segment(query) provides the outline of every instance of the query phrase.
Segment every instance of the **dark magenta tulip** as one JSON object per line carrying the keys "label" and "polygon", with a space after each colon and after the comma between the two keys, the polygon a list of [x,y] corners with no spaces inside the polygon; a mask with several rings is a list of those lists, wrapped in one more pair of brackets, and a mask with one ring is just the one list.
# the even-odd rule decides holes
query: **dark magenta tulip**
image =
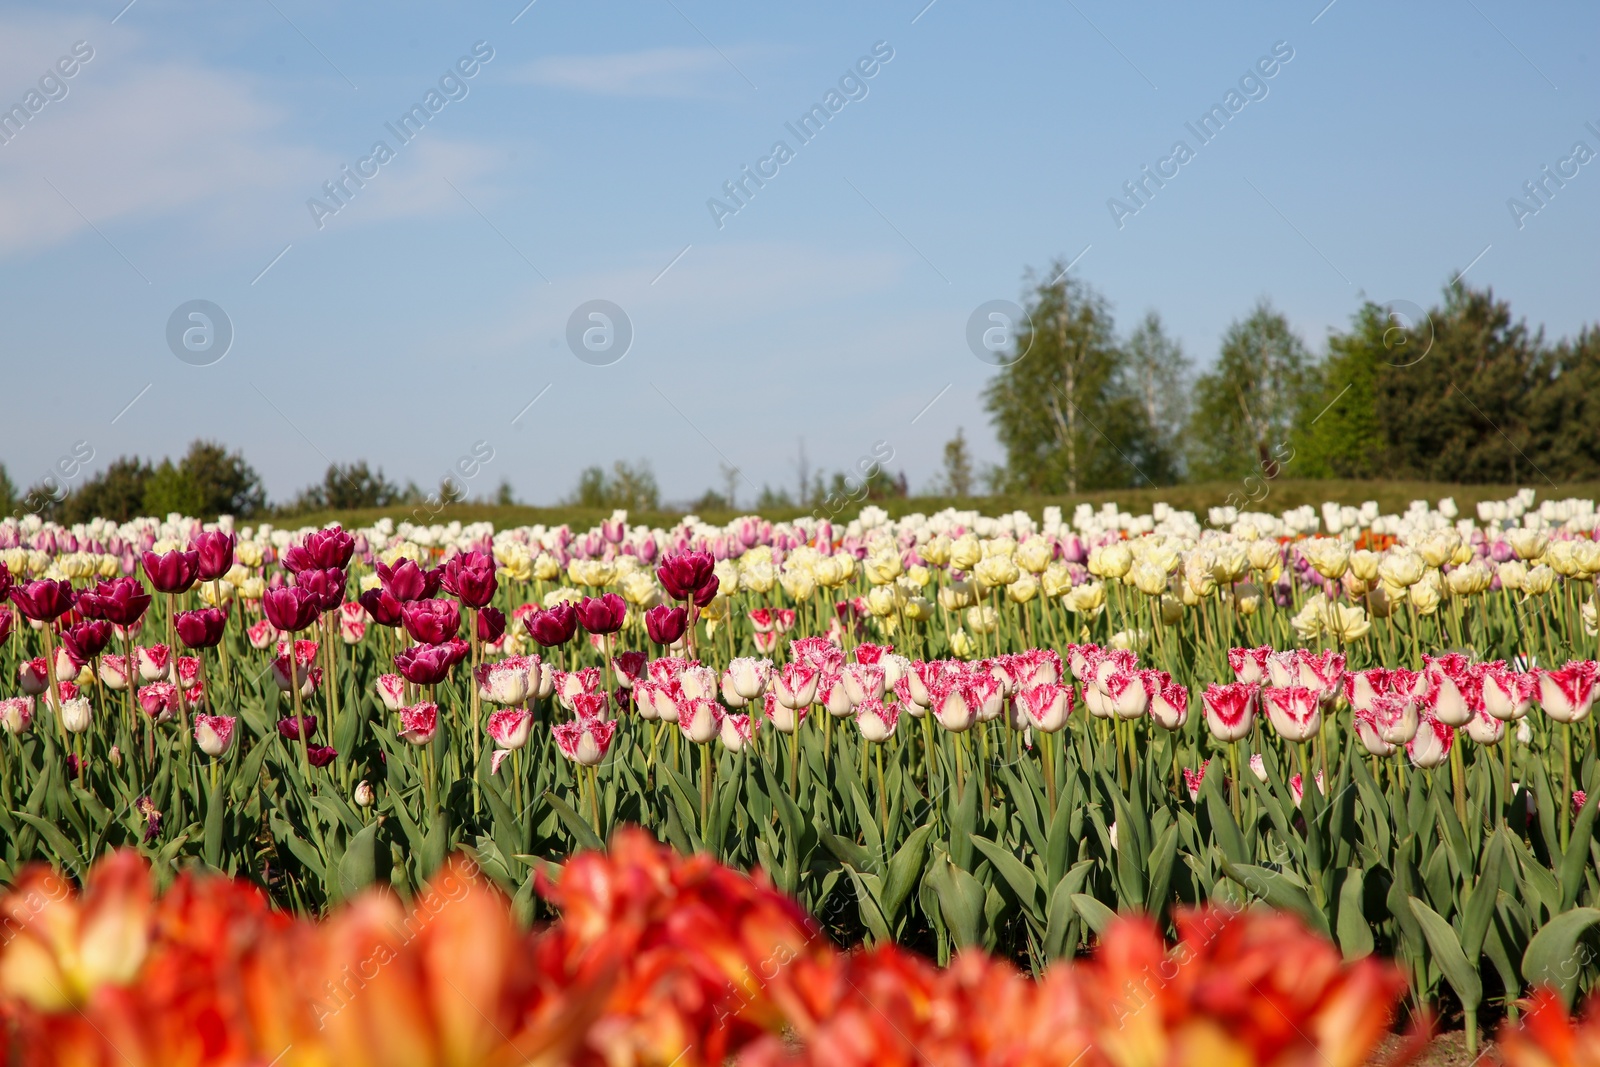
{"label": "dark magenta tulip", "polygon": [[618,593],[608,593],[598,598],[584,598],[578,605],[576,611],[580,622],[588,633],[598,635],[605,635],[615,633],[621,629],[626,615],[626,603]]}
{"label": "dark magenta tulip", "polygon": [[317,728],[317,720],[315,716],[302,715],[285,717],[277,722],[277,729],[280,735],[287,740],[296,741],[314,736]]}
{"label": "dark magenta tulip", "polygon": [[556,647],[564,644],[574,636],[578,622],[576,611],[570,603],[562,602],[549,609],[536,611],[526,623],[530,636],[543,647]]}
{"label": "dark magenta tulip", "polygon": [[402,602],[429,599],[436,594],[443,576],[442,569],[425,570],[409,559],[401,559],[392,567],[380,562],[375,567],[384,591],[391,595],[395,600]]}
{"label": "dark magenta tulip", "polygon": [[504,635],[506,627],[506,620],[503,612],[493,607],[484,607],[479,609],[477,617],[477,631],[479,639],[484,642],[491,644],[497,641]]}
{"label": "dark magenta tulip", "polygon": [[312,532],[304,541],[285,550],[282,557],[282,566],[293,573],[312,568],[324,570],[333,568],[346,569],[353,555],[355,543],[349,534],[337,527]]}
{"label": "dark magenta tulip", "polygon": [[138,579],[130,576],[99,582],[93,590],[88,590],[78,595],[78,611],[87,618],[102,618],[118,626],[126,628],[137,624],[148,608],[152,598]]}
{"label": "dark magenta tulip", "polygon": [[69,581],[43,579],[16,584],[10,590],[10,598],[22,615],[32,620],[44,623],[52,622],[74,606],[76,596]]}
{"label": "dark magenta tulip", "polygon": [[686,601],[694,598],[696,594],[713,576],[714,559],[709,552],[686,552],[673,553],[665,557],[657,569],[657,575],[670,596],[677,600]]}
{"label": "dark magenta tulip", "polygon": [[331,763],[337,756],[337,750],[332,746],[309,745],[306,751],[307,759],[312,767],[320,769]]}
{"label": "dark magenta tulip", "polygon": [[344,602],[346,594],[346,574],[342,568],[305,568],[295,573],[295,586],[307,590],[316,596],[320,612],[334,611]]}
{"label": "dark magenta tulip", "polygon": [[198,557],[198,580],[203,581],[212,581],[220,579],[231,569],[234,563],[235,536],[221,531],[203,531],[192,540],[190,546]]}
{"label": "dark magenta tulip", "polygon": [[695,592],[693,599],[697,608],[704,608],[713,600],[720,587],[720,580],[714,575]]}
{"label": "dark magenta tulip", "polygon": [[74,660],[80,663],[87,663],[104,650],[113,635],[112,623],[103,619],[88,619],[61,631],[62,646]]}
{"label": "dark magenta tulip", "polygon": [[387,589],[379,588],[360,593],[359,602],[376,624],[392,628],[400,625],[402,604]]}
{"label": "dark magenta tulip", "polygon": [[263,609],[269,622],[279,631],[290,633],[298,632],[311,626],[320,616],[320,605],[317,596],[309,590],[296,586],[268,590],[263,597]]}
{"label": "dark magenta tulip", "polygon": [[445,564],[442,582],[444,588],[458,598],[465,606],[481,608],[490,603],[497,589],[496,566],[494,559],[487,553],[477,550],[455,557]]}
{"label": "dark magenta tulip", "polygon": [[174,616],[175,626],[178,637],[187,648],[194,649],[215,647],[222,639],[227,618],[226,614],[219,608],[203,608],[198,610],[179,612]]}
{"label": "dark magenta tulip", "polygon": [[193,585],[197,578],[199,570],[199,553],[192,551],[176,550],[162,554],[147,551],[142,554],[142,564],[146,575],[154,589],[159,592],[176,594],[187,592]]}
{"label": "dark magenta tulip", "polygon": [[661,645],[670,645],[681,639],[687,628],[687,610],[682,607],[671,607],[667,605],[658,605],[645,612],[645,625],[651,640]]}
{"label": "dark magenta tulip", "polygon": [[394,660],[398,673],[409,682],[420,685],[435,685],[447,678],[452,669],[469,655],[470,647],[457,637],[443,644],[413,646],[396,653]]}
{"label": "dark magenta tulip", "polygon": [[452,600],[440,599],[407,602],[401,605],[401,616],[404,627],[414,640],[429,645],[437,645],[456,637],[461,625],[460,605]]}

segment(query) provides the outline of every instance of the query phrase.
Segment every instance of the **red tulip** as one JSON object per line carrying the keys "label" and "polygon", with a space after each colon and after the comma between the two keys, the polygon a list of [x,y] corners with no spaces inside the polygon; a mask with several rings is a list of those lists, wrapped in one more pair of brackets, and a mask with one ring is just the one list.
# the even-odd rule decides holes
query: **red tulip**
{"label": "red tulip", "polygon": [[191,540],[190,547],[199,558],[198,579],[202,581],[212,581],[222,578],[234,564],[235,535],[220,531],[204,531]]}
{"label": "red tulip", "polygon": [[383,589],[396,600],[401,602],[431,598],[436,594],[443,576],[441,569],[425,570],[409,559],[402,559],[392,567],[380,562],[375,566]]}
{"label": "red tulip", "polygon": [[413,646],[396,653],[394,660],[397,671],[408,681],[420,685],[434,685],[444,680],[453,668],[468,656],[470,649],[466,642],[455,638],[443,644]]}
{"label": "red tulip", "polygon": [[578,605],[576,611],[579,620],[587,632],[597,635],[613,634],[621,629],[626,613],[626,603],[620,595],[615,593],[608,593],[598,598],[585,597]]}
{"label": "red tulip", "polygon": [[178,612],[174,617],[177,635],[186,647],[193,649],[216,647],[222,639],[227,618],[226,614],[219,608],[204,608],[198,610]]}
{"label": "red tulip", "polygon": [[80,613],[89,618],[103,618],[117,626],[128,628],[138,623],[151,603],[151,596],[138,579],[130,576],[99,582],[93,590],[86,591],[78,596],[78,608]]}
{"label": "red tulip", "polygon": [[295,573],[308,569],[345,569],[353,556],[355,544],[349,534],[337,527],[314,531],[301,543],[285,550],[281,562],[285,569]]}
{"label": "red tulip", "polygon": [[694,593],[693,600],[696,607],[703,608],[710,604],[717,594],[720,584],[720,580],[713,576]]}
{"label": "red tulip", "polygon": [[526,624],[529,633],[537,643],[544,647],[554,647],[564,644],[574,636],[578,622],[577,613],[570,603],[563,602],[550,609],[537,611]]}
{"label": "red tulip", "polygon": [[303,738],[308,739],[315,734],[317,727],[317,720],[315,716],[302,715],[285,717],[277,722],[277,730],[284,739],[291,741],[298,741]]}
{"label": "red tulip", "polygon": [[141,707],[156,723],[164,723],[172,718],[177,708],[177,697],[176,686],[169,682],[156,682],[139,687],[136,696]]}
{"label": "red tulip", "polygon": [[707,583],[715,580],[713,575],[714,559],[709,552],[680,552],[665,557],[657,569],[657,575],[670,596],[677,600],[686,601],[694,598]]}
{"label": "red tulip", "polygon": [[421,746],[430,743],[436,734],[439,723],[438,709],[436,704],[429,702],[420,703],[400,709],[401,729],[398,737],[415,745]]}
{"label": "red tulip", "polygon": [[408,602],[401,605],[401,617],[406,630],[414,640],[430,645],[437,645],[456,637],[461,625],[460,606],[454,600],[434,599]]}
{"label": "red tulip", "polygon": [[[62,646],[74,660],[84,664],[101,653],[110,641],[113,631],[110,621],[99,619],[84,621],[61,631]],[[4,625],[0,625],[0,629],[9,628],[9,617]]]}
{"label": "red tulip", "polygon": [[506,625],[506,620],[503,612],[493,607],[483,607],[478,611],[477,622],[477,631],[480,641],[490,644],[497,642],[504,636]]}
{"label": "red tulip", "polygon": [[13,577],[9,569],[4,563],[0,563],[0,600],[5,600],[8,596],[13,584]]}
{"label": "red tulip", "polygon": [[11,633],[14,623],[14,615],[10,608],[0,605],[0,644],[4,643]]}
{"label": "red tulip", "polygon": [[312,767],[319,769],[328,765],[338,756],[335,748],[331,746],[308,745],[306,752],[308,761]]}
{"label": "red tulip", "polygon": [[646,611],[644,617],[647,631],[652,641],[665,646],[673,644],[681,639],[687,628],[687,610],[682,607],[670,607],[666,605],[659,605]]}
{"label": "red tulip", "polygon": [[74,606],[75,594],[69,581],[35,580],[13,586],[10,590],[10,598],[22,615],[32,620],[47,623],[52,622]]}
{"label": "red tulip", "polygon": [[155,591],[165,593],[184,593],[190,589],[198,577],[199,563],[199,552],[176,550],[162,554],[147,551],[142,554],[142,564],[146,575]]}
{"label": "red tulip", "polygon": [[490,603],[497,589],[496,568],[495,561],[489,554],[476,550],[470,553],[455,557],[445,564],[442,584],[445,589],[454,595],[466,606],[480,608]]}
{"label": "red tulip", "polygon": [[263,597],[263,610],[272,626],[281,632],[294,633],[310,627],[317,619],[320,613],[320,604],[316,595],[309,590],[296,586],[268,590]]}
{"label": "red tulip", "polygon": [[304,568],[295,574],[295,585],[316,595],[319,612],[327,612],[335,610],[344,602],[346,593],[346,575],[344,570],[339,568]]}
{"label": "red tulip", "polygon": [[396,627],[400,624],[402,603],[385,588],[369,590],[360,594],[359,602],[374,623],[391,628]]}

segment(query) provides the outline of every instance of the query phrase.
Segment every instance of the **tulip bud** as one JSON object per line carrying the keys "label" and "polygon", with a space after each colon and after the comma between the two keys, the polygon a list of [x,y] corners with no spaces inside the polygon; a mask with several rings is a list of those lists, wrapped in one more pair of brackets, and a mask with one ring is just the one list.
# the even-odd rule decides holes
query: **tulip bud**
{"label": "tulip bud", "polygon": [[373,804],[375,798],[374,790],[369,781],[364,779],[356,785],[353,795],[354,801],[358,807],[367,808]]}

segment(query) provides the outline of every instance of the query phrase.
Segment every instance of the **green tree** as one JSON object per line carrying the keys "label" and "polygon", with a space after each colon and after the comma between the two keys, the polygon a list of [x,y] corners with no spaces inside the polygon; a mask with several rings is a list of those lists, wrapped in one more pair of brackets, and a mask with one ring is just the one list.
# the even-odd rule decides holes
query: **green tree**
{"label": "green tree", "polygon": [[1353,315],[1349,332],[1330,332],[1327,355],[1322,363],[1319,388],[1309,392],[1292,439],[1295,473],[1303,477],[1370,479],[1384,475],[1388,443],[1384,427],[1377,417],[1376,398],[1379,380],[1386,367],[1397,369],[1412,361],[1431,341],[1431,332],[1421,323],[1410,323],[1369,300]]}
{"label": "green tree", "polygon": [[1542,331],[1531,331],[1523,321],[1513,322],[1510,307],[1488,289],[1476,290],[1457,283],[1446,289],[1444,306],[1430,311],[1434,341],[1426,355],[1400,366],[1383,366],[1376,385],[1374,411],[1388,438],[1382,467],[1387,477],[1466,482],[1519,482],[1538,476],[1530,456],[1537,447],[1527,421],[1529,400],[1543,357]]}
{"label": "green tree", "polygon": [[103,517],[125,522],[148,513],[145,508],[145,498],[154,470],[150,463],[135,456],[123,456],[111,462],[106,468],[84,482],[71,492],[63,503],[63,521],[69,524],[85,523],[97,517]]}
{"label": "green tree", "polygon": [[1231,480],[1260,469],[1270,477],[1278,474],[1277,458],[1286,444],[1308,394],[1316,390],[1315,368],[1305,346],[1284,317],[1263,298],[1246,318],[1234,322],[1224,335],[1215,367],[1197,379],[1188,432],[1188,470],[1196,480]]}
{"label": "green tree", "polygon": [[1188,420],[1190,389],[1190,363],[1179,342],[1166,334],[1159,314],[1151,310],[1131,333],[1124,347],[1125,357],[1123,372],[1126,386],[1139,404],[1150,436],[1151,460],[1145,471],[1160,481],[1176,481],[1183,467],[1182,439]]}
{"label": "green tree", "polygon": [[1145,472],[1157,458],[1150,428],[1130,388],[1108,304],[1085,283],[1067,276],[1059,261],[1051,266],[1052,281],[1036,283],[1026,298],[1028,316],[1016,333],[1013,362],[990,380],[984,401],[1007,459],[997,485],[1007,491],[1046,493],[1120,487],[1155,481],[1159,475]]}
{"label": "green tree", "polygon": [[11,479],[4,464],[0,462],[0,508],[6,514],[12,514],[18,506],[17,488]]}
{"label": "green tree", "polygon": [[571,506],[649,511],[660,509],[659,488],[649,462],[641,460],[635,465],[620,460],[615,462],[609,474],[599,465],[587,468],[580,473],[577,486],[562,503]]}
{"label": "green tree", "polygon": [[265,509],[266,496],[258,475],[238,452],[230,453],[219,443],[196,440],[177,464],[166,458],[153,471],[146,486],[143,507],[146,514],[162,516],[172,512],[209,519],[225,513],[241,518],[252,517]]}
{"label": "green tree", "polygon": [[330,463],[321,482],[301,491],[285,510],[285,514],[297,514],[325,510],[349,510],[388,507],[407,501],[399,487],[385,478],[380,467],[375,473],[364,459],[346,464]]}
{"label": "green tree", "polygon": [[974,490],[974,479],[971,455],[962,428],[958,428],[956,435],[945,444],[943,452],[943,477],[937,488],[937,493],[959,498],[972,497]]}
{"label": "green tree", "polygon": [[1527,420],[1532,438],[1531,455],[1539,470],[1552,479],[1572,481],[1600,479],[1600,327],[1585,327],[1575,339],[1558,341],[1540,360],[1528,406]]}

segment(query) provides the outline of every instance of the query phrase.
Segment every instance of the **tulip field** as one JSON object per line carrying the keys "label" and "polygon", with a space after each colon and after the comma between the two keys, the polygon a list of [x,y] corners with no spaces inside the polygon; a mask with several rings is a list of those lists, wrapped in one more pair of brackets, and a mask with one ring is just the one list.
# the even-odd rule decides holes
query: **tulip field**
{"label": "tulip field", "polygon": [[[1558,1016],[1600,980],[1600,794],[1592,704],[1600,671],[1596,503],[1523,494],[1462,517],[1448,501],[1394,515],[1335,505],[1271,513],[1079,510],[993,516],[951,510],[893,520],[870,506],[856,520],[631,526],[622,512],[594,529],[393,524],[289,531],[171,517],[60,528],[31,518],[0,523],[0,770],[0,882],[37,879],[41,860],[80,883],[132,879],[144,907],[201,908],[195,885],[234,886],[250,924],[286,924],[251,967],[270,968],[324,915],[357,929],[379,883],[414,908],[450,876],[504,892],[485,930],[560,917],[517,967],[582,973],[613,997],[626,976],[572,956],[613,920],[618,953],[637,931],[576,888],[609,867],[588,852],[622,840],[634,865],[761,870],[804,940],[785,951],[824,970],[857,967],[859,988],[931,982],[958,1009],[1020,1019],[1032,1010],[978,966],[1015,967],[1058,983],[1063,1063],[1099,1024],[1072,999],[1166,937],[1235,950],[1195,924],[1264,901],[1285,952],[1300,937],[1383,1010],[1371,1035],[1354,1021],[1344,1062],[1359,1062],[1396,1011],[1459,1021],[1474,1049],[1479,1027],[1543,1003]],[[819,986],[728,1010],[752,1026],[810,1038],[849,998],[823,1010]],[[504,1024],[560,1060],[560,1013],[589,1026],[605,1013],[573,987]],[[163,921],[171,967],[187,956],[207,916]],[[0,993],[16,995],[24,965],[10,937],[0,952]],[[645,1063],[661,1051],[619,1022],[606,1032]],[[303,966],[322,967],[356,942],[328,942]],[[795,1049],[769,1042],[748,1062],[781,1062]]]}

